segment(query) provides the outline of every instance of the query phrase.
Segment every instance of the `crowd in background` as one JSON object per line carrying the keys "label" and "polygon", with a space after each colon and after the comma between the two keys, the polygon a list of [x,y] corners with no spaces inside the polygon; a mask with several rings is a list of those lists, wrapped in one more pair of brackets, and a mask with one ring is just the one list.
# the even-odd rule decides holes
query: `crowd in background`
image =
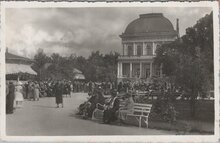
{"label": "crowd in background", "polygon": [[[103,94],[108,95],[109,95],[111,90],[116,88],[118,93],[127,93],[128,91],[132,91],[137,93],[140,92],[146,93],[154,91],[158,91],[162,92],[166,91],[170,89],[170,86],[165,83],[153,82],[152,83],[146,82],[141,81],[135,82],[128,81],[120,82],[117,84],[114,82],[91,82],[79,81],[59,80],[61,81],[55,80],[49,80],[45,81],[41,81],[11,82],[7,82],[6,87],[7,102],[7,106],[10,111],[7,112],[9,113],[13,112],[10,107],[12,105],[13,109],[22,107],[22,103],[24,99],[30,100],[37,101],[42,97],[56,97],[56,103],[58,108],[61,103],[63,108],[63,100],[62,102],[63,95],[67,97],[71,97],[71,92],[81,92],[92,93],[98,87],[101,89]],[[180,89],[174,88],[174,90],[178,90]]]}

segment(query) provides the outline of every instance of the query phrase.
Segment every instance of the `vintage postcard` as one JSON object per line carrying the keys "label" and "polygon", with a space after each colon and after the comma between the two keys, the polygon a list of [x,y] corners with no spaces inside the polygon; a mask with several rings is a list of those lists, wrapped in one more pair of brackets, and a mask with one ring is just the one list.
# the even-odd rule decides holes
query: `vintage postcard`
{"label": "vintage postcard", "polygon": [[219,136],[219,37],[218,2],[159,2],[153,3],[147,2],[119,3],[115,2],[111,3],[101,2],[90,3],[82,2],[62,2],[58,3],[50,2],[1,2],[1,115],[1,138],[5,141],[47,141],[104,142],[168,142],[172,141],[187,142],[217,141]]}

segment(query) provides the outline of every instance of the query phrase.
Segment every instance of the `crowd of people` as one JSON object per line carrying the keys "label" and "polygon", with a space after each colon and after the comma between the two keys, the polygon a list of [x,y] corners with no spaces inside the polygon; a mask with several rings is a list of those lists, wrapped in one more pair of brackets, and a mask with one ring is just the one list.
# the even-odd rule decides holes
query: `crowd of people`
{"label": "crowd of people", "polygon": [[55,80],[47,80],[45,81],[28,81],[24,82],[18,81],[7,81],[6,84],[6,113],[9,114],[13,113],[13,111],[17,108],[21,108],[23,103],[24,99],[26,99],[30,101],[39,101],[41,97],[56,97],[56,102],[58,108],[60,104],[64,107],[63,102],[63,95],[67,97],[71,97],[71,92],[91,92],[98,86],[104,89],[106,95],[113,88],[114,84],[110,82],[91,82],[79,81],[59,80],[61,81]]}
{"label": "crowd of people", "polygon": [[26,99],[30,101],[39,101],[40,97],[47,97],[45,96],[51,97],[55,97],[56,99],[56,103],[58,108],[61,103],[63,108],[63,95],[69,96],[71,97],[72,86],[70,82],[68,81],[30,81],[23,83],[20,81],[7,81],[6,84],[6,113],[8,114],[12,114],[16,108],[21,108],[23,103],[24,99]]}
{"label": "crowd of people", "polygon": [[[91,98],[86,102],[81,105],[79,108],[88,109],[88,112],[83,112],[86,113],[85,118],[92,118],[92,113],[96,107],[96,104],[99,103],[104,106],[105,102],[103,95],[113,94],[112,91],[115,90],[119,93],[127,94],[128,91],[139,92],[146,92],[167,90],[167,85],[163,84],[153,83],[149,83],[141,81],[135,82],[128,81],[120,82],[117,84],[113,82],[94,82],[76,81],[62,80],[58,81],[52,80],[47,80],[45,81],[31,81],[23,82],[17,81],[19,82],[8,82],[7,80],[6,87],[6,113],[10,114],[17,108],[21,108],[24,99],[35,101],[39,101],[41,97],[56,97],[56,103],[58,108],[60,104],[64,108],[63,101],[63,95],[67,97],[71,97],[71,92],[85,92],[90,94]],[[92,103],[90,108],[86,108],[89,104],[87,103]]]}
{"label": "crowd of people", "polygon": [[163,93],[168,92],[183,92],[183,89],[172,84],[168,82],[162,81],[151,81],[153,82],[138,80],[140,81],[133,81],[135,82],[129,81],[119,82],[117,86],[117,89],[119,93],[124,92],[133,91],[137,93],[151,93],[156,91],[157,92]]}

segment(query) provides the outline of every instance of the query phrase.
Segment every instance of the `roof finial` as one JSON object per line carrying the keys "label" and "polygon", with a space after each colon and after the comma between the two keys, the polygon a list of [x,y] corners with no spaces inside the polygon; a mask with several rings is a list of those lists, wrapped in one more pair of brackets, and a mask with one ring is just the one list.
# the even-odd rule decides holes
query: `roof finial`
{"label": "roof finial", "polygon": [[179,37],[179,19],[177,17],[176,22],[176,28],[178,39]]}

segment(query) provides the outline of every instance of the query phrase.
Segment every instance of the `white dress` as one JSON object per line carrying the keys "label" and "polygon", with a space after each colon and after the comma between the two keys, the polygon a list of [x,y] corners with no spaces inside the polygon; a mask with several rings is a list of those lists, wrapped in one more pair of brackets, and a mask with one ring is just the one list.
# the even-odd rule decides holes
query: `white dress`
{"label": "white dress", "polygon": [[17,85],[15,88],[15,101],[23,101],[24,100],[22,92],[22,86],[21,85]]}

